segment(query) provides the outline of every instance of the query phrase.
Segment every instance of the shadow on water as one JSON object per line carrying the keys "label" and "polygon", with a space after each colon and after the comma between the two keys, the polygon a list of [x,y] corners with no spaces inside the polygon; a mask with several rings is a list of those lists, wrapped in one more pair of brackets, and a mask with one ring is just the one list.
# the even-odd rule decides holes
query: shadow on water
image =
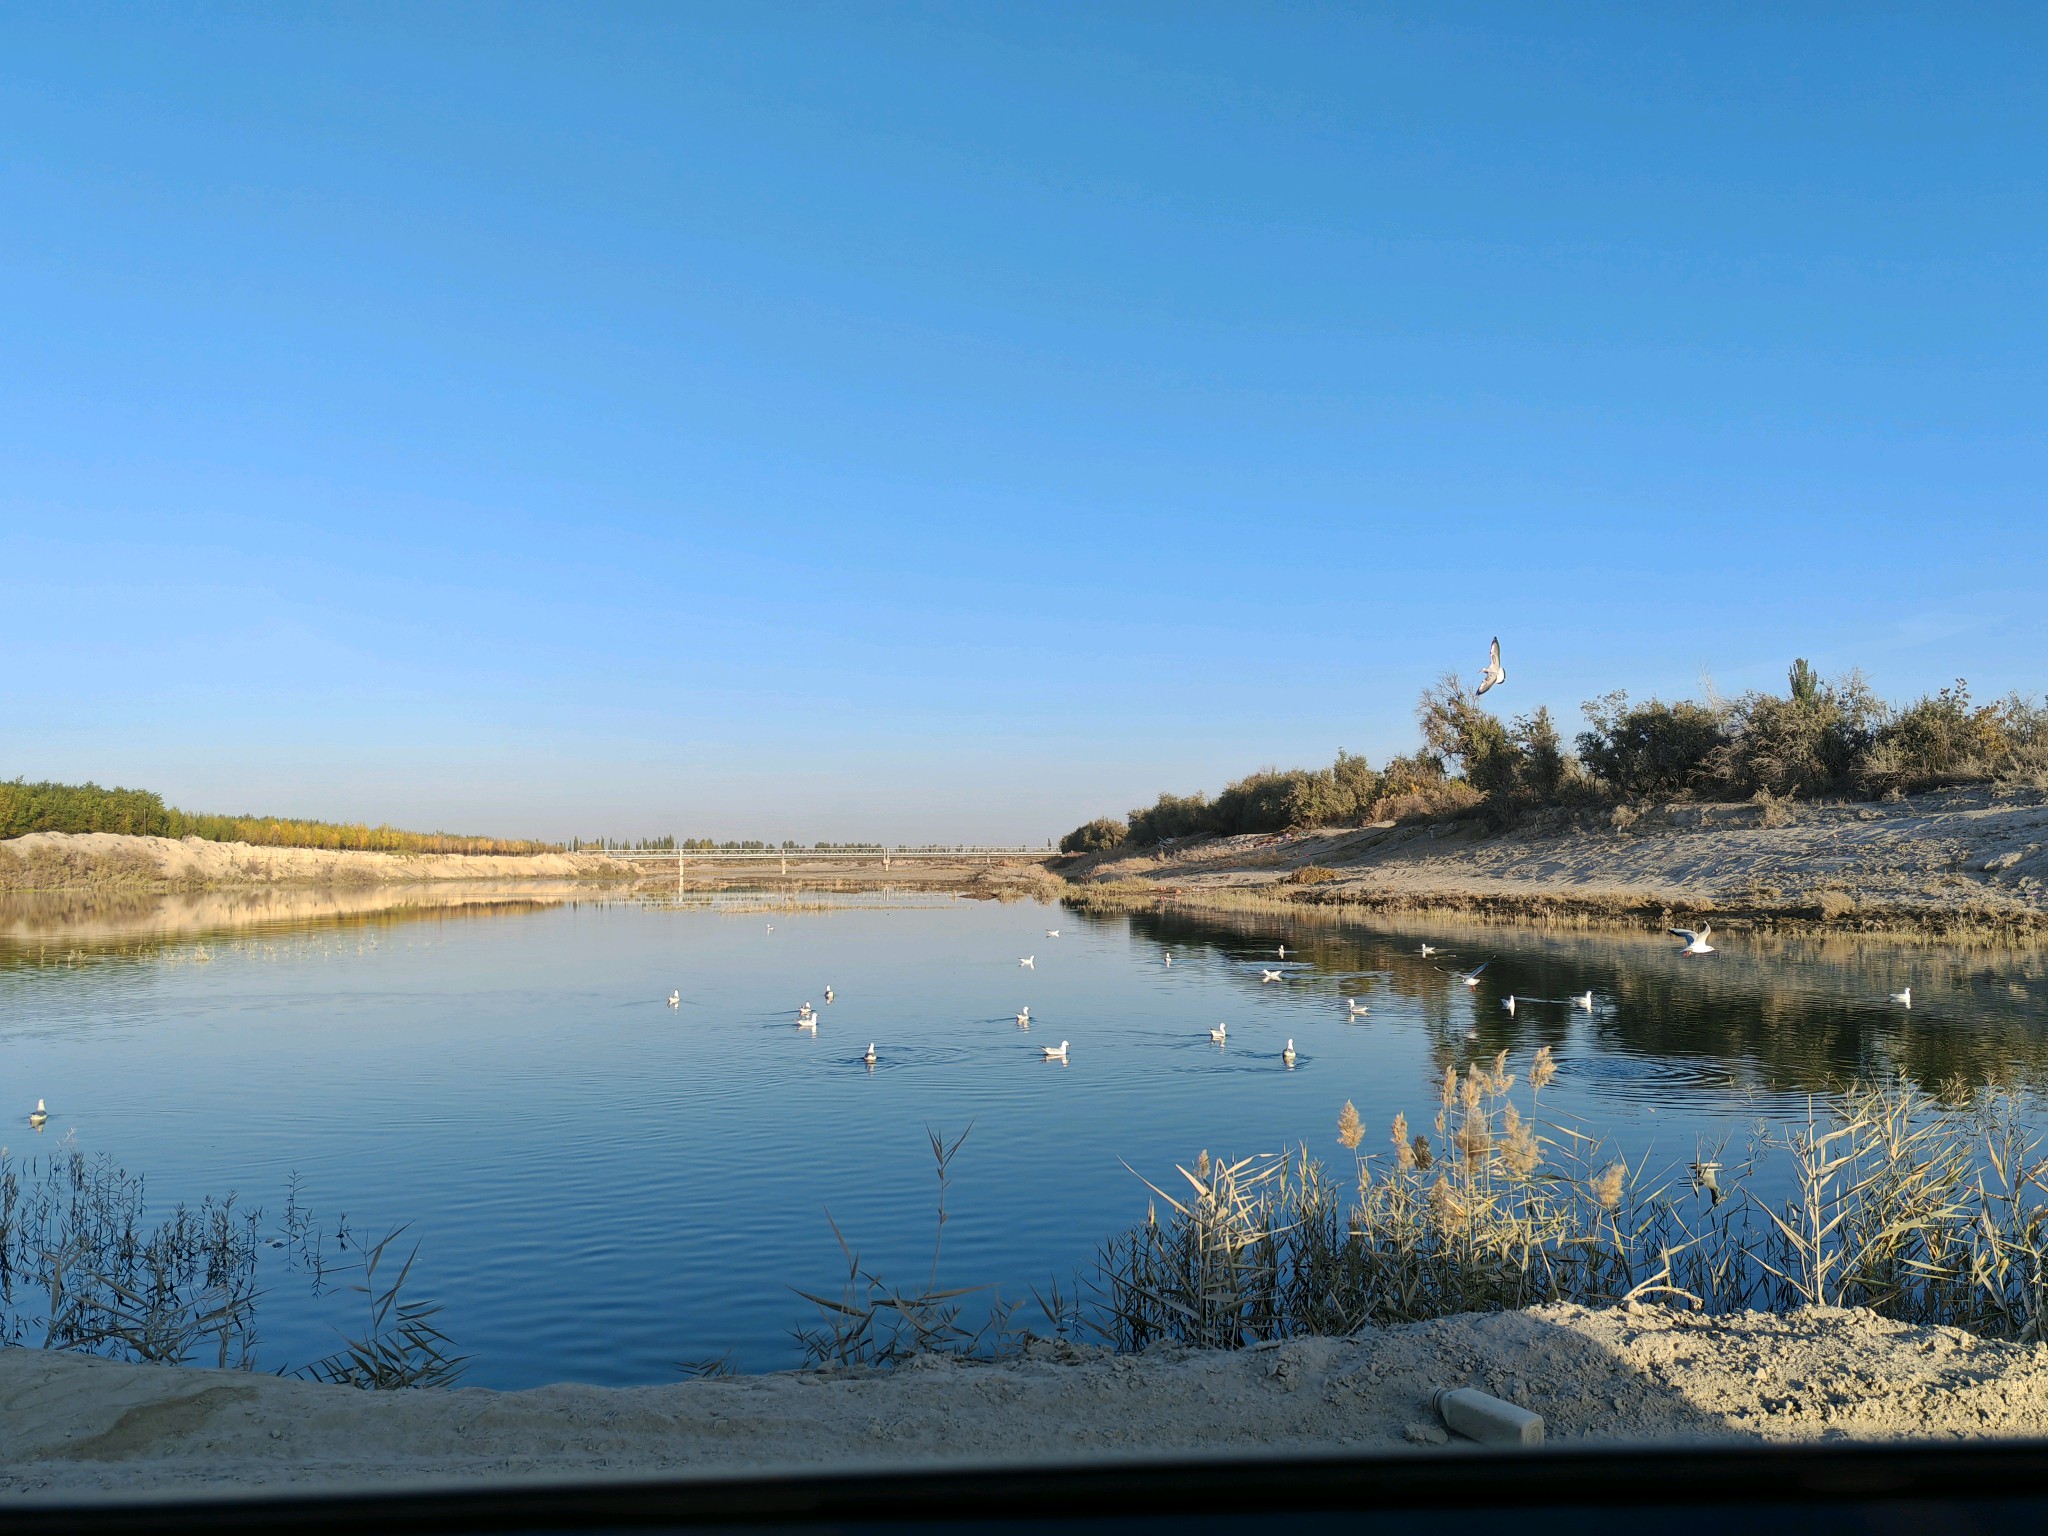
{"label": "shadow on water", "polygon": [[[1931,1091],[1955,1080],[2037,1088],[2048,1085],[2048,947],[1912,944],[1848,935],[1727,934],[1711,957],[1680,958],[1678,941],[1651,932],[1542,930],[1456,923],[1350,922],[1326,915],[1159,909],[1120,913],[1074,911],[1076,926],[1118,929],[1184,965],[1196,963],[1252,993],[1274,988],[1260,979],[1282,942],[1288,946],[1287,987],[1322,986],[1333,997],[1400,998],[1419,1013],[1448,1065],[1496,1051],[1565,1045],[1575,1031],[1590,1031],[1604,1058],[1655,1058],[1679,1080],[1743,1084],[1768,1092],[1825,1091],[1847,1080],[1901,1077]],[[1487,962],[1478,987],[1466,988],[1458,973]],[[1910,984],[1914,1006],[1902,1009],[1889,997]],[[1590,1011],[1569,1000],[1591,991]]]}

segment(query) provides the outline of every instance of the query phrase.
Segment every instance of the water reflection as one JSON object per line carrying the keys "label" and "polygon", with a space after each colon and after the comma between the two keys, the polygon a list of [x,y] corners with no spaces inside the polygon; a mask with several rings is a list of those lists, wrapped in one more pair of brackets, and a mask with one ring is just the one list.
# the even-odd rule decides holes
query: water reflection
{"label": "water reflection", "polygon": [[[1589,1026],[1606,1054],[1657,1058],[1677,1082],[1746,1084],[1768,1093],[1822,1092],[1850,1079],[1901,1076],[1932,1091],[1954,1080],[2038,1088],[2048,1083],[2048,947],[1911,943],[1849,935],[1726,934],[1713,957],[1679,958],[1677,940],[1630,932],[1522,929],[1493,925],[1377,921],[1369,927],[1320,914],[1213,912],[1163,907],[1129,913],[1078,913],[1076,921],[1128,927],[1162,952],[1206,953],[1228,963],[1221,976],[1251,987],[1278,937],[1313,977],[1362,996],[1401,998],[1429,1029],[1444,1063],[1457,1064],[1475,1054],[1561,1045]],[[1490,961],[1470,1001],[1455,972]],[[1890,993],[1911,983],[1911,1010],[1893,1004]],[[1574,1011],[1570,998],[1590,989],[1594,1008]],[[1512,1014],[1498,1004],[1511,995],[1519,1001]]]}

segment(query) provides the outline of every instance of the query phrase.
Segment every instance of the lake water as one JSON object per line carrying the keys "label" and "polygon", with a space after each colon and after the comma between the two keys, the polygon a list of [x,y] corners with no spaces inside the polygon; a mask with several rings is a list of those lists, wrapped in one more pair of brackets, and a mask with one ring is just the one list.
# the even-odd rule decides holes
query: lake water
{"label": "lake water", "polygon": [[[473,1360],[467,1383],[511,1388],[567,1378],[616,1385],[674,1380],[677,1362],[726,1353],[744,1370],[796,1364],[790,1329],[812,1315],[790,1286],[834,1290],[840,1264],[827,1213],[883,1274],[921,1282],[930,1263],[935,1187],[927,1129],[973,1132],[955,1162],[941,1281],[997,1283],[1011,1295],[1085,1268],[1102,1238],[1144,1216],[1147,1190],[1201,1150],[1238,1155],[1303,1142],[1333,1160],[1338,1108],[1355,1100],[1377,1149],[1396,1110],[1426,1127],[1444,1065],[1553,1045],[1561,1070],[1545,1111],[1609,1135],[1628,1157],[1683,1164],[1698,1146],[1804,1113],[1808,1095],[1854,1075],[2041,1084],[2048,1071],[2048,968],[2043,951],[1728,935],[1716,956],[1682,960],[1661,936],[1404,925],[1377,929],[1309,914],[1084,913],[1037,904],[867,894],[795,907],[737,896],[682,908],[613,901],[333,914],[203,934],[157,934],[147,912],[74,926],[0,909],[0,1136],[16,1161],[73,1145],[147,1174],[152,1208],[235,1189],[277,1228],[290,1174],[323,1227],[371,1234],[405,1221],[422,1241],[417,1288],[445,1302],[444,1328]],[[333,1348],[340,1303],[280,1269],[264,1276],[259,1367],[297,1365]],[[1591,1012],[1548,1000],[1502,1007],[1505,996],[1559,1000],[1591,989]],[[806,999],[823,1014],[815,1036],[792,1025]],[[1493,957],[1476,989],[1447,972]],[[40,1134],[25,1119],[39,1095],[52,1109]],[[1041,1048],[1064,1039],[1071,1061],[1046,1063]],[[1910,1013],[1886,999],[1911,982]]]}

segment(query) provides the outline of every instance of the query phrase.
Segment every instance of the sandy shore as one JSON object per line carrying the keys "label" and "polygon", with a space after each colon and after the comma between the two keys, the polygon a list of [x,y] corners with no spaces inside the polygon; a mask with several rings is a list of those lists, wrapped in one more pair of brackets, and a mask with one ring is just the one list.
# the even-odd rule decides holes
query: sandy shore
{"label": "sandy shore", "polygon": [[1988,927],[2034,932],[2048,930],[2048,794],[1978,788],[1918,796],[1896,804],[1799,805],[1775,816],[1754,805],[1672,806],[1645,813],[1625,826],[1550,827],[1492,834],[1477,820],[1194,840],[1173,850],[1093,855],[1061,870],[1071,880],[1200,897],[1235,894],[1391,911],[1432,909],[1526,918],[1717,916],[1725,923],[1817,923],[1839,928],[1955,930]]}
{"label": "sandy shore", "polygon": [[632,878],[630,867],[599,854],[481,855],[417,855],[290,848],[113,834],[32,833],[0,843],[0,890],[42,891],[125,886],[196,889],[287,884],[308,885],[414,884],[447,881],[618,881]]}
{"label": "sandy shore", "polygon": [[1063,1343],[1035,1343],[1023,1361],[991,1366],[923,1356],[891,1375],[781,1374],[619,1390],[564,1384],[510,1394],[477,1389],[375,1394],[260,1375],[124,1364],[27,1348],[0,1351],[0,1497],[61,1501],[114,1493],[203,1494],[266,1488],[411,1484],[972,1463],[1214,1452],[1433,1451],[1446,1442],[1427,1405],[1437,1385],[1478,1385],[1543,1414],[1547,1442],[2018,1437],[2048,1434],[2048,1350],[1889,1323],[1867,1312],[1831,1310],[1706,1320],[1654,1307],[1603,1311],[1558,1305],[1524,1312],[1458,1317],[1335,1339],[1303,1339],[1237,1353],[1156,1349],[1136,1358]]}

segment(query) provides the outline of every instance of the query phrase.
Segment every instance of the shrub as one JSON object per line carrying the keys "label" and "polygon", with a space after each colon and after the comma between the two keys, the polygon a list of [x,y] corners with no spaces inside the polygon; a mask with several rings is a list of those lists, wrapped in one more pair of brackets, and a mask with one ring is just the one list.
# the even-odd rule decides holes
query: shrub
{"label": "shrub", "polygon": [[1892,714],[1879,728],[1856,768],[1857,787],[1872,795],[1897,794],[1952,784],[2003,778],[2037,777],[2048,770],[2048,704],[2034,707],[2015,693],[1994,704],[1973,707],[1966,681],[1959,679],[1955,684]]}
{"label": "shrub", "polygon": [[1326,884],[1341,878],[1337,871],[1319,865],[1307,865],[1293,871],[1285,878],[1285,883],[1306,886]]}
{"label": "shrub", "polygon": [[1764,793],[1779,797],[1805,796],[1853,788],[1858,764],[1869,749],[1884,709],[1859,674],[1853,673],[1834,683],[1822,682],[1802,658],[1789,669],[1789,694],[1783,698],[1758,692],[1746,694],[1731,707],[1718,772],[1733,798]]}
{"label": "shrub", "polygon": [[1622,690],[1582,706],[1590,727],[1577,738],[1579,756],[1592,776],[1618,796],[1634,799],[1679,796],[1713,797],[1723,788],[1716,768],[1728,741],[1724,710],[1688,701],[1668,705],[1654,698],[1644,705],[1631,705]]}
{"label": "shrub", "polygon": [[1198,793],[1190,796],[1162,794],[1152,807],[1131,810],[1128,820],[1128,835],[1131,842],[1142,845],[1155,844],[1165,839],[1175,839],[1212,833],[1217,829],[1212,807],[1205,795]]}
{"label": "shrub", "polygon": [[1103,851],[1116,847],[1125,841],[1129,830],[1124,822],[1111,818],[1097,818],[1077,828],[1060,840],[1059,848],[1062,853],[1079,854]]}

